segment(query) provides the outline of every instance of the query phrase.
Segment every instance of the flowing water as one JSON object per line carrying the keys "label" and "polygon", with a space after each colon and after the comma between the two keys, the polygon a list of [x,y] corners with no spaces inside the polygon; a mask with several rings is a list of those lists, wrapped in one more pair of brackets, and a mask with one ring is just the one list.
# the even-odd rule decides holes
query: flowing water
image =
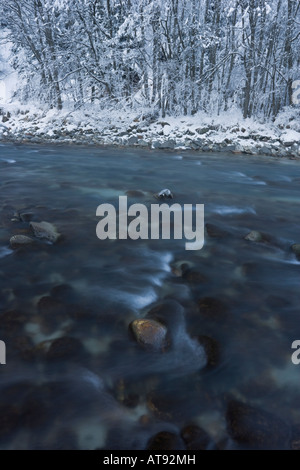
{"label": "flowing water", "polygon": [[[168,431],[179,436],[185,426],[192,423],[204,430],[208,437],[206,448],[240,448],[244,446],[233,440],[226,421],[226,412],[229,401],[235,399],[282,419],[291,430],[298,424],[300,417],[299,383],[300,367],[291,362],[291,343],[300,337],[299,286],[300,264],[290,246],[300,242],[300,162],[257,157],[138,150],[60,146],[30,146],[0,145],[0,339],[6,343],[6,365],[0,365],[0,449],[74,448],[85,449],[145,449],[152,436],[161,431]],[[208,226],[204,247],[197,251],[185,251],[185,240],[99,240],[96,235],[96,207],[103,203],[112,203],[117,209],[119,196],[129,195],[128,203],[156,204],[153,194],[167,187],[174,193],[173,204],[205,204],[205,222]],[[171,344],[165,352],[145,350],[129,335],[128,326],[132,320],[157,313],[168,328]],[[63,236],[55,245],[41,241],[31,248],[12,250],[9,244],[10,236],[17,234],[30,235],[29,219],[53,223]],[[213,339],[213,364],[207,364],[202,339],[203,335]],[[264,241],[256,243],[243,239],[252,229],[264,233]],[[22,222],[18,217],[19,213],[28,213]]]}

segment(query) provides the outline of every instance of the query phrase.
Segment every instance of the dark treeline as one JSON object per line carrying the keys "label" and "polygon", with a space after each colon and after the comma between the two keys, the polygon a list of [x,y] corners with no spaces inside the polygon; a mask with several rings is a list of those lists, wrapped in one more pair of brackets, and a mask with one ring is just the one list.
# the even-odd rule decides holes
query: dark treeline
{"label": "dark treeline", "polygon": [[163,114],[193,114],[199,111],[218,113],[234,105],[242,110],[244,117],[261,116],[272,119],[284,106],[292,104],[292,82],[300,77],[300,0],[38,0],[5,0],[2,5],[2,27],[12,44],[13,66],[24,79],[19,94],[22,100],[38,101],[61,109],[66,101],[78,107],[91,102],[102,108],[113,105],[151,108]]}

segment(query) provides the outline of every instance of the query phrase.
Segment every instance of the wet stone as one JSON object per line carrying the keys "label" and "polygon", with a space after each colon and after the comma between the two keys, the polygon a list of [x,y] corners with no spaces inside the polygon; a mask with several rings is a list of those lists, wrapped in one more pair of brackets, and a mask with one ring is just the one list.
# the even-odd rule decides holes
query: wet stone
{"label": "wet stone", "polygon": [[172,393],[166,393],[155,391],[148,394],[147,399],[147,406],[157,418],[169,421],[178,420],[182,420],[186,411],[185,408],[186,399],[180,396],[176,396]]}
{"label": "wet stone", "polygon": [[163,189],[158,193],[153,196],[157,199],[165,200],[163,199],[172,199],[174,197],[172,193],[169,189]]}
{"label": "wet stone", "polygon": [[0,441],[10,438],[12,434],[16,429],[19,423],[19,411],[17,407],[10,405],[4,404],[0,406]]}
{"label": "wet stone", "polygon": [[221,318],[226,314],[227,314],[228,309],[225,303],[222,301],[218,299],[210,297],[205,297],[198,300],[198,305],[200,313],[210,318],[215,319]]}
{"label": "wet stone", "polygon": [[43,221],[41,222],[32,222],[31,221],[30,226],[36,238],[45,239],[50,242],[53,243],[57,242],[60,236],[61,236],[54,225],[48,222]]}
{"label": "wet stone", "polygon": [[145,194],[142,191],[138,190],[127,190],[125,194],[129,197],[135,198],[137,197],[139,198],[144,197]]}
{"label": "wet stone", "polygon": [[227,231],[223,230],[217,226],[213,224],[209,223],[206,223],[205,226],[206,231],[208,236],[211,238],[224,238],[228,236],[229,234]]}
{"label": "wet stone", "polygon": [[183,279],[190,283],[204,283],[208,281],[206,276],[201,273],[201,272],[191,269],[186,269],[188,270],[184,270],[182,276]]}
{"label": "wet stone", "polygon": [[73,288],[68,284],[62,284],[55,286],[52,288],[50,293],[52,298],[60,302],[64,302],[69,300],[73,296],[74,292]]}
{"label": "wet stone", "polygon": [[245,239],[246,240],[254,242],[259,242],[263,241],[263,236],[259,231],[253,230],[244,237]]}
{"label": "wet stone", "polygon": [[33,345],[31,341],[28,337],[24,335],[21,335],[14,338],[13,337],[12,347],[18,354],[23,360],[31,360],[33,357]]}
{"label": "wet stone", "polygon": [[134,408],[139,404],[140,400],[140,396],[134,393],[131,393],[126,396],[125,395],[123,402],[122,400],[123,405],[129,408]]}
{"label": "wet stone", "polygon": [[181,436],[186,446],[187,450],[206,450],[212,447],[212,441],[209,435],[203,429],[198,426],[194,424],[191,424],[184,427],[181,431]]}
{"label": "wet stone", "polygon": [[299,260],[300,258],[300,244],[293,244],[291,247],[291,248],[293,252],[293,254],[294,252]]}
{"label": "wet stone", "polygon": [[66,310],[64,304],[61,302],[55,299],[51,296],[43,296],[38,302],[37,306],[39,314],[43,315],[50,316],[64,315]]}
{"label": "wet stone", "polygon": [[10,238],[10,245],[12,249],[16,249],[24,247],[27,247],[34,244],[35,242],[35,240],[25,235],[19,234],[15,235]]}
{"label": "wet stone", "polygon": [[56,300],[50,296],[43,296],[39,301],[37,305],[38,313],[39,315],[38,320],[40,324],[43,333],[47,334],[52,332],[60,326],[61,322],[67,319],[67,309],[65,305],[61,302]]}
{"label": "wet stone", "polygon": [[293,426],[292,431],[291,443],[290,446],[292,450],[300,450],[300,425],[295,425],[297,426]]}
{"label": "wet stone", "polygon": [[49,360],[72,359],[77,359],[81,354],[83,350],[83,346],[79,339],[72,337],[63,336],[65,337],[58,338],[52,341],[50,346],[46,354],[46,358]]}
{"label": "wet stone", "polygon": [[236,400],[232,400],[228,404],[226,415],[227,426],[229,434],[236,442],[258,449],[285,449],[289,447],[290,430],[288,426],[279,418],[270,413],[258,408],[249,405]]}
{"label": "wet stone", "polygon": [[218,341],[213,338],[209,336],[203,335],[199,335],[197,338],[199,343],[203,346],[207,359],[207,367],[214,367],[218,365],[220,360],[220,347]]}
{"label": "wet stone", "polygon": [[23,213],[23,212],[19,214],[21,215],[19,215],[22,222],[29,222],[33,219],[34,215],[32,212],[25,212]]}
{"label": "wet stone", "polygon": [[246,276],[251,276],[256,274],[259,267],[257,263],[253,262],[247,262],[249,263],[244,263],[241,267],[242,274]]}
{"label": "wet stone", "polygon": [[43,439],[37,442],[34,446],[34,450],[78,450],[78,439],[76,434],[73,430],[65,428],[61,428],[56,432],[51,432]]}
{"label": "wet stone", "polygon": [[146,449],[151,451],[156,450],[185,450],[186,448],[182,439],[177,434],[170,432],[166,431],[162,431],[153,436],[148,442]]}
{"label": "wet stone", "polygon": [[130,331],[133,335],[138,344],[148,349],[152,349],[157,351],[162,350],[167,346],[167,328],[162,324],[154,320],[148,319],[137,319],[130,323],[129,328]]}
{"label": "wet stone", "polygon": [[21,411],[21,417],[23,426],[30,428],[37,428],[41,426],[46,424],[50,417],[50,409],[46,397],[43,397],[39,392],[39,390],[35,390],[34,392],[30,394],[24,402]]}
{"label": "wet stone", "polygon": [[26,315],[21,312],[17,310],[10,310],[0,315],[0,331],[3,330],[9,334],[14,334],[22,329],[23,329],[24,322],[26,321]]}

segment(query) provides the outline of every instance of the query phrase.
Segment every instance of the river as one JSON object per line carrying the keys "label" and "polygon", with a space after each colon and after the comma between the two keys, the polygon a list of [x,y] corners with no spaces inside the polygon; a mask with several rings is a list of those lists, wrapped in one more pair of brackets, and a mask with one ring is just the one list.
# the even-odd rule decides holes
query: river
{"label": "river", "polygon": [[[300,367],[291,362],[292,342],[300,338],[299,299],[300,264],[290,246],[300,242],[300,162],[263,157],[164,151],[70,146],[2,145],[0,149],[0,338],[6,345],[6,364],[0,365],[0,449],[145,449],[157,433],[164,432],[170,449],[186,449],[183,429],[191,423],[203,432],[203,448],[241,449],[258,447],[256,437],[241,438],[232,427],[227,405],[234,400],[266,413],[266,434],[273,417],[284,422],[290,433],[300,420],[299,384]],[[118,198],[127,194],[129,204],[142,203],[148,207],[156,201],[152,195],[167,187],[174,193],[173,204],[204,204],[206,229],[204,246],[201,250],[185,251],[185,240],[99,240],[96,235],[96,208],[103,203],[118,204]],[[134,320],[159,311],[171,335],[171,346],[164,352],[144,350],[129,334],[128,326]],[[12,235],[30,233],[29,220],[51,222],[63,236],[56,244],[40,242],[34,248],[11,250],[9,242]],[[211,362],[207,367],[203,336],[208,337],[213,350]],[[264,234],[261,242],[249,242],[244,237],[254,229]],[[275,447],[287,448],[290,444],[280,441]],[[19,213],[27,214],[22,222],[18,217]]]}

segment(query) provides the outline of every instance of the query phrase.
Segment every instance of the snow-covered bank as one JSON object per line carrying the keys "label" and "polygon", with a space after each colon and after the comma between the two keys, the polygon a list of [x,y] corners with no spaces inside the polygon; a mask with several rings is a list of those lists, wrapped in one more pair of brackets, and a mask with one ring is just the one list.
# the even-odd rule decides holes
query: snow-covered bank
{"label": "snow-covered bank", "polygon": [[243,120],[239,112],[232,112],[224,113],[220,116],[210,117],[199,113],[193,116],[169,117],[162,119],[150,111],[140,112],[135,112],[123,110],[111,110],[103,111],[90,106],[88,110],[70,111],[64,110],[59,112],[56,110],[44,111],[37,109],[31,109],[23,105],[5,104],[1,111],[0,124],[0,140],[4,141],[41,143],[48,142],[77,144],[131,146],[136,147],[157,149],[209,151],[217,151],[294,158],[300,158],[300,129],[299,110],[293,109],[287,110],[277,117],[275,122],[263,123],[251,119]]}

